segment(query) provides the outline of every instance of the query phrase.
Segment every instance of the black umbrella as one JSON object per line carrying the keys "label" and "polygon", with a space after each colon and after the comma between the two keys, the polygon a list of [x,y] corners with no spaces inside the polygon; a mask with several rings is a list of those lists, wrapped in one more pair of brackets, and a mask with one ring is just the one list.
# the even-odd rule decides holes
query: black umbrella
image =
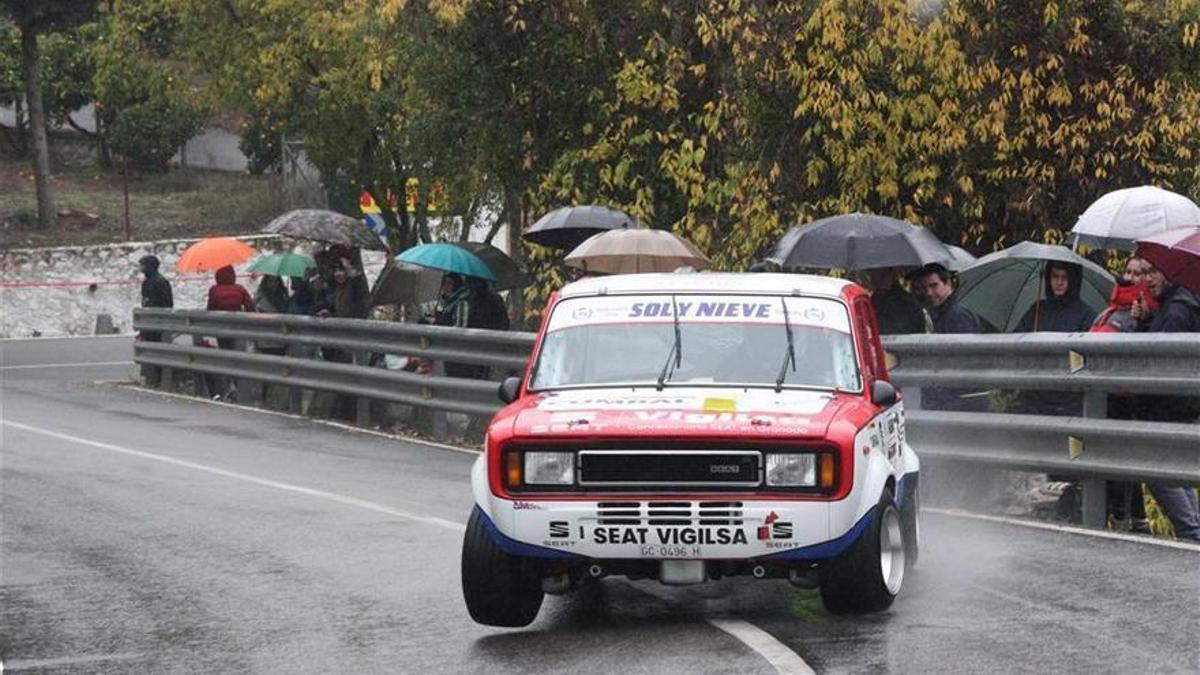
{"label": "black umbrella", "polygon": [[787,268],[803,267],[843,269],[849,271],[893,267],[919,267],[933,262],[946,263],[953,259],[953,255],[942,242],[928,230],[897,219],[871,214],[853,213],[829,217],[793,228],[787,232],[767,259]]}
{"label": "black umbrella", "polygon": [[637,229],[643,226],[638,220],[620,210],[598,205],[583,205],[559,208],[545,215],[537,221],[521,236],[528,241],[548,247],[572,249],[594,235],[604,231],[620,229]]}
{"label": "black umbrella", "polygon": [[376,280],[372,290],[372,305],[405,304],[417,304],[437,299],[444,274],[440,271],[394,260],[387,263]]}
{"label": "black umbrella", "polygon": [[498,290],[505,290],[517,288],[524,285],[524,276],[520,268],[512,258],[499,249],[489,244],[465,241],[467,242],[453,242],[453,245],[466,249],[482,260],[492,272],[495,277],[494,287]]}
{"label": "black umbrella", "polygon": [[366,249],[387,250],[384,242],[361,220],[332,211],[319,209],[298,209],[286,213],[276,218],[263,228],[264,232],[289,236],[294,238],[340,244]]}

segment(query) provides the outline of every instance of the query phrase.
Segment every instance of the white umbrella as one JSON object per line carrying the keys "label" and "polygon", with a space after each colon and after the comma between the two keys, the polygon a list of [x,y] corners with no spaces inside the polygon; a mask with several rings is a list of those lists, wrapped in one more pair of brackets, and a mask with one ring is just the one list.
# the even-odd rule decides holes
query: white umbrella
{"label": "white umbrella", "polygon": [[946,245],[952,256],[951,260],[945,266],[952,271],[961,271],[975,262],[977,258],[966,250],[960,247],[952,245]]}
{"label": "white umbrella", "polygon": [[658,272],[670,272],[682,267],[705,268],[710,262],[694,245],[668,231],[648,229],[609,230],[592,236],[569,253],[564,260],[567,264],[587,271],[616,274]]}
{"label": "white umbrella", "polygon": [[1134,240],[1144,238],[1174,228],[1200,224],[1200,207],[1187,197],[1152,186],[1142,186],[1109,192],[1092,203],[1079,218],[1072,230],[1074,243],[1132,251],[1135,247]]}

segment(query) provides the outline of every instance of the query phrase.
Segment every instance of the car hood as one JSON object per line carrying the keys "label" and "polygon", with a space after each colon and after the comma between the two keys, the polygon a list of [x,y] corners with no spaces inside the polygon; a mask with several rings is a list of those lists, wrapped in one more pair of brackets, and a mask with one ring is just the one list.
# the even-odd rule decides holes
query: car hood
{"label": "car hood", "polygon": [[743,390],[735,389],[671,388],[660,391],[649,388],[629,389],[594,389],[538,394],[525,398],[513,416],[513,435],[519,438],[584,437],[592,440],[664,437],[715,440],[744,440],[755,438],[819,439],[825,437],[829,425],[845,401],[844,397],[825,392],[789,390],[777,393],[769,389]]}

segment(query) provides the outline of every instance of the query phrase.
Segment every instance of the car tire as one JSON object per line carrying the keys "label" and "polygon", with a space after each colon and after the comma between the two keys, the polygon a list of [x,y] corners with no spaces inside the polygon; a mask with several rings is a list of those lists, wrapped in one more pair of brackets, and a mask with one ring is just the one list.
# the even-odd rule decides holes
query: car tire
{"label": "car tire", "polygon": [[914,489],[905,501],[905,507],[901,513],[901,521],[905,558],[905,568],[907,572],[916,566],[919,558],[920,532],[919,516],[920,503],[918,491]]}
{"label": "car tire", "polygon": [[544,598],[538,575],[527,559],[509,554],[498,547],[484,524],[484,516],[479,508],[475,507],[471,514],[464,537],[461,564],[462,587],[465,601],[471,617],[480,624],[502,627],[521,627],[529,625],[537,616]]}
{"label": "car tire", "polygon": [[885,490],[878,504],[873,510],[870,526],[846,551],[820,567],[820,593],[826,609],[835,614],[880,612],[890,607],[899,591],[903,580],[905,568],[905,548],[901,518],[890,490]]}

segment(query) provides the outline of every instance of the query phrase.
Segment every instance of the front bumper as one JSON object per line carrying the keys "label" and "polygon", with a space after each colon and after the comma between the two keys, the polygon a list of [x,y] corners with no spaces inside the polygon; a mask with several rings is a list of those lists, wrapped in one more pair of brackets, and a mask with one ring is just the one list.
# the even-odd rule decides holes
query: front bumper
{"label": "front bumper", "polygon": [[734,501],[702,500],[659,501],[513,501],[493,497],[490,507],[489,529],[498,546],[511,554],[525,557],[606,560],[660,560],[683,559],[720,560],[820,559],[837,555],[857,539],[869,521],[870,513],[838,531],[831,531],[829,502]]}

